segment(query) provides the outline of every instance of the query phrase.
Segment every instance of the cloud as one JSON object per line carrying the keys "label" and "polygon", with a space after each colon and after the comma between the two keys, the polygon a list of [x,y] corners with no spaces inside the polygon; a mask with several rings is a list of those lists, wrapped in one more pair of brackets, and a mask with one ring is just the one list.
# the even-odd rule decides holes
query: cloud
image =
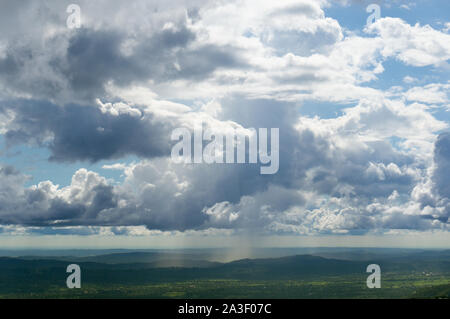
{"label": "cloud", "polygon": [[25,177],[18,173],[10,173],[7,167],[0,170],[2,182],[9,182],[8,188],[2,188],[2,198],[0,214],[0,223],[6,225],[41,226],[47,226],[68,223],[74,220],[79,220],[81,224],[88,225],[90,219],[94,218],[100,211],[115,206],[114,200],[114,196],[111,191],[113,189],[107,185],[106,180],[94,173],[90,173],[85,170],[80,170],[74,175],[71,187],[60,189],[55,185],[48,181],[39,183],[39,184],[29,188],[23,188]]}
{"label": "cloud", "polygon": [[[260,176],[258,168],[251,165],[176,165],[166,156],[132,164],[106,167],[123,170],[125,177],[123,184],[114,185],[95,173],[82,169],[73,176],[71,185],[60,188],[47,181],[16,193],[28,194],[14,201],[23,204],[22,212],[29,209],[29,202],[33,203],[33,216],[19,214],[14,219],[4,210],[2,223],[35,226],[49,225],[60,227],[89,225],[94,226],[145,226],[152,230],[179,230],[217,228],[244,229],[261,232],[281,232],[292,231],[302,233],[366,232],[372,229],[389,228],[388,222],[383,222],[390,210],[404,203],[420,178],[420,162],[416,162],[415,156],[396,149],[386,142],[386,127],[377,125],[378,114],[371,108],[388,110],[383,112],[385,121],[396,121],[394,133],[415,140],[422,135],[426,143],[428,132],[436,129],[435,125],[422,125],[423,132],[410,128],[408,116],[416,117],[414,108],[409,115],[405,106],[387,101],[383,104],[365,102],[338,118],[325,120],[306,118],[297,119],[291,115],[294,109],[292,103],[236,100],[223,101],[223,122],[210,119],[209,124],[218,128],[233,119],[238,119],[246,126],[278,125],[283,128],[280,135],[282,160],[279,173],[271,177]],[[140,118],[138,111],[127,105],[100,104],[95,112],[113,119],[124,116]],[[439,227],[427,219],[418,224],[412,223],[401,226],[413,228],[415,224],[425,228]],[[252,117],[255,112],[254,107],[262,115],[258,118]],[[398,216],[395,220],[405,221],[414,220]],[[274,107],[279,112],[277,118],[272,115]],[[420,209],[416,208],[412,214],[420,216]],[[356,131],[362,133],[358,139],[352,132]],[[422,113],[417,119],[428,120]]]}
{"label": "cloud", "polygon": [[130,154],[146,157],[167,156],[170,152],[170,126],[160,122],[154,121],[152,114],[143,115],[139,109],[130,107],[123,103],[113,104],[102,104],[90,106],[71,104],[64,106],[59,106],[46,101],[26,100],[4,101],[0,107],[0,112],[12,114],[13,118],[6,129],[4,135],[7,143],[11,145],[19,143],[32,143],[49,148],[52,154],[50,160],[71,162],[79,160],[95,162],[104,159],[114,159]]}
{"label": "cloud", "polygon": [[415,101],[423,103],[449,106],[449,101],[447,93],[450,88],[450,84],[436,83],[431,83],[433,84],[428,84],[422,87],[414,87],[410,89],[404,93],[405,98],[410,101]]}
{"label": "cloud", "polygon": [[[209,43],[198,43],[196,31],[192,26],[189,18],[185,15],[166,16],[162,13],[160,18],[168,18],[165,22],[149,31],[145,30],[135,30],[138,26],[124,28],[123,25],[111,25],[93,28],[94,23],[88,15],[100,9],[96,6],[89,11],[90,5],[82,3],[84,23],[83,28],[72,30],[65,27],[65,19],[55,9],[62,9],[61,5],[47,9],[55,14],[57,18],[47,20],[43,18],[42,24],[38,28],[43,33],[33,32],[31,40],[23,41],[17,33],[8,34],[2,47],[3,52],[0,61],[0,83],[9,94],[21,97],[33,97],[66,103],[75,101],[84,102],[105,97],[105,86],[112,83],[118,86],[127,86],[138,83],[171,81],[175,79],[206,79],[217,69],[223,67],[230,68],[245,67],[246,62],[240,59],[233,47],[216,45]],[[25,9],[25,16],[33,15],[45,9],[31,3],[27,3],[30,13]],[[31,26],[21,20],[19,28],[27,29]],[[153,16],[157,15],[146,7],[146,12]],[[102,21],[107,23],[108,17],[104,13]],[[135,1],[135,5],[141,5],[142,1]],[[58,21],[60,26],[54,26]]]}
{"label": "cloud", "polygon": [[433,65],[438,66],[446,61],[450,58],[450,35],[446,34],[434,29],[430,25],[421,26],[418,24],[412,26],[398,18],[387,18],[379,19],[367,28],[368,33],[376,34],[383,40],[383,47],[381,53],[384,57],[393,56],[406,64],[420,67],[428,65]]}
{"label": "cloud", "polygon": [[[8,1],[9,15],[20,17],[17,28],[8,28],[0,37],[0,132],[9,148],[25,144],[49,149],[51,162],[80,164],[69,185],[59,186],[48,180],[26,187],[30,178],[9,166],[0,167],[0,224],[17,229],[27,227],[33,232],[92,234],[98,233],[123,234],[169,231],[245,230],[251,232],[311,234],[357,234],[395,229],[448,230],[449,187],[444,177],[448,167],[448,123],[430,111],[448,104],[448,84],[433,77],[433,83],[401,75],[401,81],[416,87],[383,89],[379,82],[388,61],[406,68],[405,74],[414,74],[415,67],[425,67],[432,72],[450,59],[449,35],[426,25],[411,25],[398,18],[382,18],[359,34],[349,32],[324,12],[325,1],[269,1],[219,2],[195,1],[176,6],[174,2],[136,0],[126,4],[122,1],[80,1],[83,18],[82,28],[73,31],[65,27],[65,4],[25,2],[23,9]],[[171,131],[179,126],[192,129],[201,125],[217,132],[254,128],[280,128],[280,169],[274,176],[260,176],[258,165],[181,165],[170,162]],[[139,157],[135,163],[107,163],[102,168],[123,171],[124,181],[117,183],[83,167],[88,162],[122,159],[130,154]],[[312,116],[301,115],[308,107],[315,110]],[[333,116],[323,116],[323,111],[337,110]]]}
{"label": "cloud", "polygon": [[437,180],[438,187],[441,191],[441,195],[448,196],[450,195],[450,189],[447,189],[446,185],[447,183],[445,180],[444,175],[440,174],[446,170],[450,161],[450,133],[446,132],[439,135],[439,136],[436,142],[435,153],[435,158],[437,169],[434,176]]}

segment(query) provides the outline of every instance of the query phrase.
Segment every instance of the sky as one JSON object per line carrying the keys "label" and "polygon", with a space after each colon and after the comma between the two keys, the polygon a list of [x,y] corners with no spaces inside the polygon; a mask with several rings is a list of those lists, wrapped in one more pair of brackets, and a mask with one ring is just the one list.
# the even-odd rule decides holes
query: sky
{"label": "sky", "polygon": [[[156,247],[293,246],[450,247],[450,99],[450,2],[445,0],[371,0],[287,0],[283,1],[241,0],[181,0],[16,1],[0,0],[0,217],[0,246],[9,248],[32,247],[129,247],[150,248]],[[173,131],[179,127],[193,131],[201,127],[217,135],[232,131],[247,134],[252,128],[279,128],[279,168],[275,174],[261,175],[259,164],[175,163],[171,156]]]}

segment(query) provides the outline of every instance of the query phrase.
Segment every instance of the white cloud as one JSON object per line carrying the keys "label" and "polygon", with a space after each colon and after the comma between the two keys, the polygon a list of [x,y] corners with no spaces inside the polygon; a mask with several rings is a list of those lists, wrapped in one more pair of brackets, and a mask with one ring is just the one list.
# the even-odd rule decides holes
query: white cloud
{"label": "white cloud", "polygon": [[433,65],[437,66],[450,59],[450,35],[446,34],[434,29],[430,25],[421,26],[418,24],[412,26],[398,18],[383,18],[378,20],[367,28],[367,32],[373,34],[377,34],[382,41],[381,54],[385,57],[395,57],[407,64],[419,67],[429,65]]}
{"label": "white cloud", "polygon": [[449,106],[449,100],[447,94],[450,88],[450,84],[431,83],[433,84],[428,84],[422,87],[413,87],[403,94],[407,100],[430,104],[436,104],[440,105]]}

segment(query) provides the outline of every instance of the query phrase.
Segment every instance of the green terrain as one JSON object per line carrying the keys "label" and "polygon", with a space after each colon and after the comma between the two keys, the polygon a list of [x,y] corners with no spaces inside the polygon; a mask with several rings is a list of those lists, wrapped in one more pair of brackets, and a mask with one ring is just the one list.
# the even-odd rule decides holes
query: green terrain
{"label": "green terrain", "polygon": [[[450,298],[450,251],[432,251],[390,252],[352,250],[352,251],[323,252],[272,258],[243,259],[225,263],[208,260],[206,255],[175,252],[129,252],[82,256],[42,256],[0,257],[0,298]],[[81,268],[82,289],[67,289],[66,284],[66,267],[71,263],[77,263]],[[372,263],[379,264],[381,268],[381,289],[366,288],[366,266]]]}

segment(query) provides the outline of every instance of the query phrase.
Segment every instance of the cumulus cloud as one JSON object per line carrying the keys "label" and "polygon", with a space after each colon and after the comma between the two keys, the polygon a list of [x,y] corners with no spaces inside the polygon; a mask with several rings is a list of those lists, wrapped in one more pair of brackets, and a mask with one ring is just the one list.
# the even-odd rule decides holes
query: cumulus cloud
{"label": "cumulus cloud", "polygon": [[49,160],[60,161],[68,161],[85,160],[94,162],[103,159],[113,159],[129,154],[134,154],[144,157],[153,157],[166,155],[170,153],[170,128],[167,124],[155,121],[151,114],[144,114],[137,108],[130,107],[123,103],[90,105],[86,106],[75,104],[59,106],[47,101],[37,100],[15,100],[13,101],[3,101],[0,107],[0,113],[9,114],[13,117],[5,131],[4,136],[9,145],[20,143],[31,143],[47,147],[51,150],[52,154]]}
{"label": "cumulus cloud", "polygon": [[[30,178],[11,166],[0,166],[0,224],[4,230],[18,231],[24,226],[35,232],[90,234],[139,234],[155,231],[206,231],[212,228],[270,233],[361,233],[394,229],[448,230],[449,186],[445,178],[449,163],[447,121],[437,118],[430,110],[448,106],[448,80],[425,83],[412,76],[416,67],[437,67],[445,65],[450,58],[449,35],[426,25],[411,25],[398,18],[383,17],[360,33],[347,32],[337,20],[325,15],[326,1],[233,1],[229,2],[191,1],[174,7],[174,2],[133,0],[128,5],[121,1],[80,1],[83,18],[82,28],[71,30],[65,27],[66,11],[63,3],[25,1],[22,9],[12,2],[5,3],[10,11],[0,23],[12,23],[11,17],[21,17],[16,24],[0,35],[0,133],[9,148],[25,144],[49,149],[50,161],[78,163],[119,160],[129,155],[138,156],[137,162],[104,164],[103,169],[123,171],[124,182],[117,183],[82,167],[74,173],[70,185],[58,186],[50,180],[26,187]],[[179,127],[194,128],[201,126],[220,132],[253,128],[280,128],[280,168],[276,175],[260,176],[258,165],[174,164],[170,159],[172,129]],[[389,60],[409,68],[398,84],[416,85],[382,90],[377,82]],[[311,106],[317,110],[315,115],[307,116],[298,111]],[[334,116],[322,116],[321,109],[336,109]]]}
{"label": "cumulus cloud", "polygon": [[49,181],[42,182],[37,185],[27,188],[23,188],[24,176],[17,172],[10,172],[12,170],[4,167],[0,170],[2,182],[9,182],[9,186],[1,191],[3,196],[0,215],[0,223],[7,225],[15,224],[35,226],[44,226],[57,225],[58,223],[67,224],[74,220],[79,220],[82,225],[89,225],[89,220],[95,218],[101,211],[116,206],[115,201],[111,186],[107,185],[106,180],[95,173],[89,172],[84,169],[79,170],[73,177],[71,186],[61,189],[56,185]]}
{"label": "cumulus cloud", "polygon": [[446,34],[434,29],[428,25],[422,26],[419,24],[412,26],[398,18],[389,18],[383,18],[378,20],[367,28],[367,32],[377,34],[383,42],[383,47],[380,53],[385,57],[390,56],[394,56],[406,64],[416,66],[439,65],[450,59],[450,35]]}
{"label": "cumulus cloud", "polygon": [[432,83],[426,85],[422,87],[414,87],[410,89],[404,93],[405,98],[410,101],[415,101],[429,104],[449,107],[449,100],[447,94],[450,88],[450,84],[438,83]]}
{"label": "cumulus cloud", "polygon": [[[192,26],[192,21],[185,9],[168,13],[166,8],[159,14],[155,14],[163,3],[156,3],[147,7],[144,1],[134,1],[135,7],[125,7],[118,2],[114,4],[105,2],[93,5],[88,2],[78,4],[83,8],[83,27],[74,31],[65,26],[65,8],[62,4],[50,5],[27,2],[25,10],[9,3],[10,10],[25,16],[18,23],[18,29],[27,30],[38,24],[37,30],[33,30],[31,39],[23,40],[20,33],[14,32],[3,34],[2,53],[0,60],[0,84],[11,94],[22,97],[44,98],[65,103],[75,101],[87,101],[103,97],[105,87],[109,82],[121,86],[150,81],[161,82],[187,78],[191,79],[206,78],[215,70],[222,67],[231,68],[244,67],[246,62],[240,59],[233,47],[217,45],[203,41],[197,41],[198,33]],[[129,18],[126,24],[110,23],[134,15],[135,9],[140,6],[145,10],[139,14],[140,20],[153,18],[161,23],[149,26],[129,24]],[[125,10],[110,15],[106,12],[100,14],[102,7],[117,9],[117,5]],[[38,22],[33,18],[38,15]]]}

